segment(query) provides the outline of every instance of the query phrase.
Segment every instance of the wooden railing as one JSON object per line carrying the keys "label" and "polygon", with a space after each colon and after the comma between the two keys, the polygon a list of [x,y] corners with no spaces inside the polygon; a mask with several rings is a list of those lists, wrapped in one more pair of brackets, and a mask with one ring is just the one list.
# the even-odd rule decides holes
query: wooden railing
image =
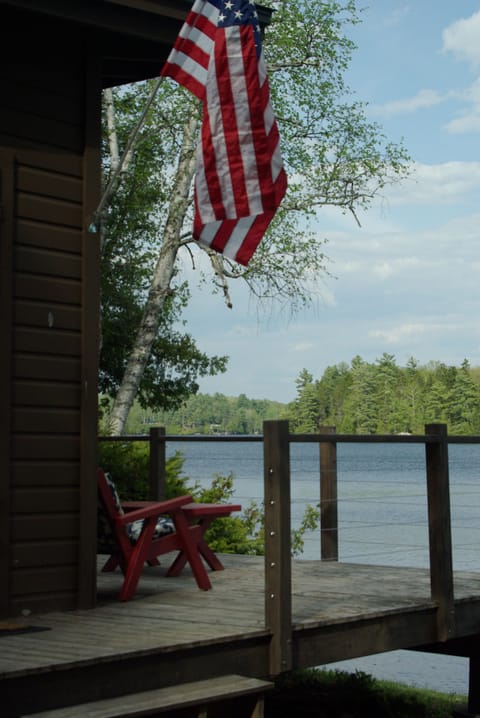
{"label": "wooden railing", "polygon": [[165,494],[165,481],[166,441],[249,441],[263,441],[264,455],[265,555],[265,623],[272,634],[270,660],[272,675],[287,670],[292,666],[291,644],[292,624],[291,557],[291,517],[290,444],[295,443],[318,443],[320,452],[320,511],[321,515],[320,552],[322,560],[338,560],[337,467],[337,444],[342,443],[408,443],[425,444],[425,457],[429,534],[429,550],[431,597],[437,606],[437,640],[446,640],[455,630],[448,449],[449,442],[462,443],[480,443],[480,437],[448,437],[446,425],[432,424],[425,426],[425,435],[338,435],[333,427],[321,427],[318,434],[290,434],[288,421],[265,421],[263,437],[239,436],[166,436],[163,428],[151,428],[149,437],[103,437],[107,441],[141,440],[150,442],[150,493],[152,499],[162,499]]}

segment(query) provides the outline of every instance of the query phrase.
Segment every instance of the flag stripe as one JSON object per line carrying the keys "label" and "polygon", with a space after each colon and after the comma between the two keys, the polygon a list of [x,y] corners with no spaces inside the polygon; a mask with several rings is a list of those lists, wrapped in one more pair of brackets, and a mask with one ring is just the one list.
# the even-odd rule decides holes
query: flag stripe
{"label": "flag stripe", "polygon": [[[255,251],[263,236],[273,216],[269,213],[264,213],[264,214],[254,216],[254,221],[248,232],[245,236],[240,247],[236,252],[235,257],[236,261],[244,265],[247,265],[249,260]],[[229,253],[227,256],[231,256]]]}
{"label": "flag stripe", "polygon": [[188,89],[200,99],[203,98],[208,75],[208,68],[214,45],[218,11],[208,3],[204,3],[201,12],[191,12],[183,26],[174,44],[174,48],[162,70],[162,74],[167,74]]}
{"label": "flag stripe", "polygon": [[172,67],[170,74],[172,78],[185,87],[196,96],[200,99],[202,98],[205,90],[204,79],[201,73],[195,68],[190,69],[182,67]]}
{"label": "flag stripe", "polygon": [[[263,211],[262,200],[262,189],[260,185],[259,165],[255,143],[255,119],[258,115],[258,110],[255,105],[255,100],[258,96],[260,89],[258,85],[258,77],[256,71],[256,63],[255,42],[252,27],[240,27],[240,34],[235,34],[236,46],[236,53],[243,56],[243,63],[242,70],[239,74],[234,93],[234,99],[237,128],[241,128],[240,150],[245,171],[246,197],[248,201],[248,209],[250,214],[257,214]],[[255,63],[255,67],[249,67],[250,63]],[[232,56],[230,61],[233,65]]]}
{"label": "flag stripe", "polygon": [[[223,132],[220,127],[214,126],[212,130],[207,104],[204,109],[204,114],[201,133],[201,143],[198,149],[197,160],[197,179],[196,183],[199,209],[203,222],[211,221],[217,217],[223,217],[224,211],[221,182],[217,168],[221,169],[227,162],[227,149],[223,141]],[[231,177],[227,174],[224,178],[224,184],[228,182]],[[230,195],[233,199],[233,188],[230,187]]]}
{"label": "flag stripe", "polygon": [[222,98],[222,102],[218,107],[218,114],[221,114],[224,141],[228,149],[227,159],[233,192],[234,203],[231,212],[227,212],[226,217],[244,216],[249,213],[248,199],[242,154],[242,141],[241,132],[248,132],[248,127],[243,118],[237,118],[236,101],[240,95],[240,108],[244,101],[244,73],[239,71],[237,60],[232,61],[229,55],[241,53],[241,47],[239,42],[238,33],[232,34],[232,28],[227,29],[218,31],[215,52],[215,59],[217,87],[218,96]]}

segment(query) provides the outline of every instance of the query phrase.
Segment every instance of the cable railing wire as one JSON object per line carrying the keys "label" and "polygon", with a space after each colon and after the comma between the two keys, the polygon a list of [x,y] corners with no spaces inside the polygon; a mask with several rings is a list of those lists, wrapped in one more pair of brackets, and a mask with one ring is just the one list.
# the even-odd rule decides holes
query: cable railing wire
{"label": "cable railing wire", "polygon": [[[302,443],[319,445],[322,441],[338,445],[337,464],[338,495],[336,502],[340,514],[337,529],[320,528],[322,532],[338,532],[340,560],[361,559],[368,547],[376,553],[368,557],[376,560],[392,556],[394,561],[400,556],[428,554],[428,524],[426,491],[417,490],[420,483],[425,487],[426,472],[424,459],[416,457],[405,462],[402,449],[402,464],[383,460],[380,466],[367,465],[372,456],[363,457],[360,464],[342,455],[348,444],[355,444],[355,455],[362,448],[360,444],[409,444],[412,451],[416,451],[415,445],[439,443],[440,439],[437,435],[356,437],[334,434],[290,435],[293,448]],[[192,480],[197,480],[199,443],[218,445],[201,466],[203,483],[208,466],[211,480],[215,474],[233,474],[236,499],[241,496],[243,504],[253,498],[257,503],[263,499],[263,455],[250,456],[242,447],[241,465],[233,460],[228,444],[233,446],[252,442],[260,445],[251,448],[257,453],[263,440],[263,436],[164,436],[168,452],[176,450],[185,451],[189,443],[195,446],[192,461]],[[478,483],[471,473],[474,462],[464,460],[454,471],[450,470],[451,520],[454,554],[463,551],[478,551],[478,543],[458,535],[468,531],[474,537],[480,530],[480,519],[476,525],[476,515],[480,518],[480,475]],[[320,484],[319,451],[314,455],[291,456],[292,502],[296,513],[304,505],[319,506],[320,501],[317,495]],[[448,444],[480,444],[480,437],[464,437],[448,436]],[[401,514],[414,508],[425,513],[424,520],[406,518]],[[295,487],[309,485],[313,488],[312,495],[295,496]],[[394,542],[377,534],[388,527],[396,530]],[[359,512],[366,511],[369,504],[373,506],[378,519],[358,516]],[[424,533],[423,542],[411,544],[411,539],[421,528]],[[357,488],[362,491],[369,485],[373,487],[372,492],[360,495],[350,495]],[[306,545],[318,544],[318,530],[315,538],[305,534]],[[398,533],[405,531],[408,543],[399,543]],[[146,441],[148,436],[128,438],[135,441]],[[377,537],[361,535],[362,531],[373,532]],[[468,509],[469,515],[465,518],[457,514]],[[322,501],[322,509],[333,502]],[[185,462],[184,473],[188,474],[189,464]],[[470,475],[463,478],[462,474],[466,469]],[[379,486],[385,487],[385,492],[379,493]],[[293,520],[297,523],[301,520],[296,515]],[[245,482],[247,487],[243,492],[241,486]],[[398,491],[400,479],[403,491]],[[394,486],[398,489],[390,494]]]}

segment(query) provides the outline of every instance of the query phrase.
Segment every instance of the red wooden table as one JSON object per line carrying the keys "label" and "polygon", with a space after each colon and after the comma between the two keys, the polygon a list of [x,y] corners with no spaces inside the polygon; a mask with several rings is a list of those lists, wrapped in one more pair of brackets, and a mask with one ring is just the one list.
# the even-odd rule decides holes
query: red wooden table
{"label": "red wooden table", "polygon": [[[237,504],[219,504],[195,503],[186,504],[181,507],[181,510],[190,525],[196,524],[200,528],[199,536],[196,540],[196,544],[199,552],[212,570],[223,570],[224,566],[206,542],[204,536],[212,521],[218,518],[228,516],[233,512],[237,512],[241,510],[241,505]],[[167,576],[178,576],[183,569],[187,561],[187,557],[181,550],[167,572]]]}

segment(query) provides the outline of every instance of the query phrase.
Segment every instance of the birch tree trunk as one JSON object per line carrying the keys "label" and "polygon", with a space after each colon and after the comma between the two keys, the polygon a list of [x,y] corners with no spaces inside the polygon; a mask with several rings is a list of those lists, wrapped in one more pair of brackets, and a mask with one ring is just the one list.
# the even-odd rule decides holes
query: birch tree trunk
{"label": "birch tree trunk", "polygon": [[163,239],[141,322],[125,370],[122,381],[115,398],[110,417],[110,430],[112,434],[122,434],[125,426],[130,409],[134,401],[158,331],[162,309],[169,292],[178,250],[181,244],[180,234],[186,213],[190,203],[190,188],[195,168],[194,139],[196,135],[197,119],[193,116],[187,120],[184,129],[182,147],[176,173],[168,216],[166,221]]}
{"label": "birch tree trunk", "polygon": [[106,113],[108,140],[111,165],[111,171],[113,172],[117,170],[120,161],[120,157],[116,127],[113,92],[111,88],[106,88],[104,91],[104,101]]}
{"label": "birch tree trunk", "polygon": [[135,143],[160,86],[163,78],[159,77],[153,86],[147,102],[137,123],[132,130],[128,138],[124,153],[120,157],[116,127],[115,109],[113,92],[111,88],[107,88],[104,92],[104,101],[106,113],[109,149],[110,153],[111,165],[110,179],[106,186],[95,215],[95,221],[100,227],[102,226],[104,214],[116,189],[128,170],[133,154]]}

